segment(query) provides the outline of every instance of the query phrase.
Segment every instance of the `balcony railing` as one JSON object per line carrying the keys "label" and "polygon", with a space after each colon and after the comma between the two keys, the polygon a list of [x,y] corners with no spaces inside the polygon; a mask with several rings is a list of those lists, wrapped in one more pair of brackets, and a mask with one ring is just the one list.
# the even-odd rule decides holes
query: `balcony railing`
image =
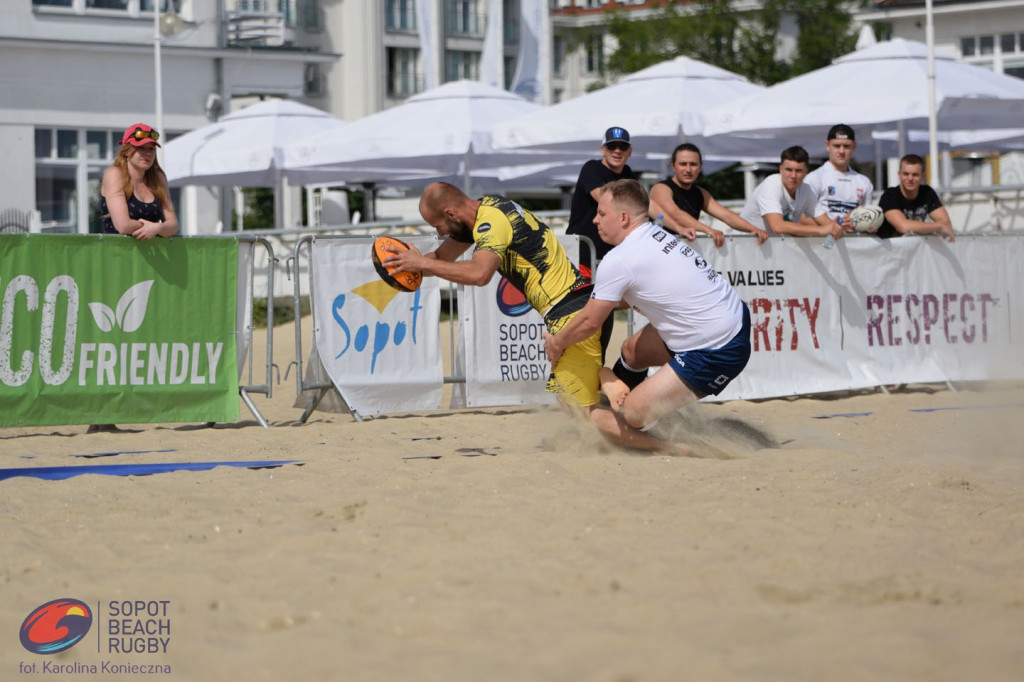
{"label": "balcony railing", "polygon": [[227,11],[226,16],[226,41],[229,46],[246,46],[279,47],[285,44],[286,17],[283,13],[238,11]]}

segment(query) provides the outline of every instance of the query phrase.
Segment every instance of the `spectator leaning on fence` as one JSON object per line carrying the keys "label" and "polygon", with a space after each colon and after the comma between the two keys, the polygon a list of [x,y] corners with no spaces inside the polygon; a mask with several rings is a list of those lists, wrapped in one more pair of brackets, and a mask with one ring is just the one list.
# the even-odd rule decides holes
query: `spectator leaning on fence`
{"label": "spectator leaning on fence", "polygon": [[104,233],[129,235],[138,239],[151,239],[158,236],[172,236],[178,232],[178,221],[170,196],[167,179],[156,158],[159,134],[145,123],[136,123],[126,129],[120,142],[121,146],[111,166],[107,168],[102,177],[99,210]]}
{"label": "spectator leaning on fence", "polygon": [[922,184],[925,163],[923,158],[917,155],[909,154],[900,159],[899,170],[899,185],[885,189],[878,203],[884,214],[884,221],[877,231],[877,235],[881,238],[886,239],[907,234],[938,234],[950,241],[955,240],[950,218],[937,193],[928,184]]}
{"label": "spectator leaning on fence", "polygon": [[760,245],[768,236],[765,231],[734,213],[714,199],[710,192],[695,184],[702,170],[702,155],[698,147],[690,143],[682,143],[674,149],[671,161],[672,175],[653,186],[650,192],[652,218],[662,214],[664,228],[692,240],[696,235],[696,231],[704,232],[713,238],[715,245],[719,247],[724,243],[724,233],[699,221],[702,212],[720,220],[731,228],[756,235]]}
{"label": "spectator leaning on fence", "polygon": [[828,217],[818,202],[815,192],[803,182],[808,170],[809,155],[801,146],[793,146],[782,151],[779,172],[768,177],[758,185],[747,200],[739,215],[745,220],[774,234],[783,234],[795,236],[832,236],[837,239],[843,235],[842,227]]}
{"label": "spectator leaning on fence", "polygon": [[854,227],[849,222],[849,213],[855,208],[869,203],[873,193],[873,184],[867,177],[853,170],[850,165],[857,146],[853,129],[845,124],[836,124],[827,132],[826,147],[828,159],[822,166],[808,174],[804,182],[815,191],[822,210],[832,219],[840,223],[847,232],[854,232]]}
{"label": "spectator leaning on fence", "polygon": [[[572,198],[567,234],[589,237],[594,246],[596,258],[599,262],[611,247],[601,239],[593,222],[596,214],[599,189],[608,182],[618,179],[637,179],[637,176],[627,164],[632,152],[629,132],[625,128],[614,126],[607,129],[602,139],[600,160],[594,159],[586,161],[580,171]],[[591,281],[593,266],[590,250],[586,245],[580,244],[579,268],[584,277]],[[603,359],[613,331],[614,318],[609,318],[601,331],[600,339]]]}

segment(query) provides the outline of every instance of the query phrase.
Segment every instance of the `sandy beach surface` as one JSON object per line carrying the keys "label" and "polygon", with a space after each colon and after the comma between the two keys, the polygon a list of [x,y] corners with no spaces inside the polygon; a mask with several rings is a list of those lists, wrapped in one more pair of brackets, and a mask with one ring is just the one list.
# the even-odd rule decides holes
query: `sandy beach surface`
{"label": "sandy beach surface", "polygon": [[[695,680],[868,680],[1007,681],[1024,679],[1024,386],[1016,383],[956,387],[913,385],[898,391],[701,405],[658,426],[665,432],[693,437],[718,458],[668,458],[617,450],[554,407],[515,407],[394,415],[356,423],[348,415],[317,412],[303,425],[291,379],[254,401],[271,425],[263,429],[244,407],[238,424],[135,425],[133,433],[87,435],[85,426],[2,429],[0,449],[4,468],[119,463],[288,460],[303,462],[271,469],[223,468],[126,477],[86,475],[55,482],[17,476],[0,482],[1,680],[68,679],[623,682]],[[93,628],[81,643],[58,655],[36,655],[21,647],[17,632],[30,611],[62,596],[79,599],[95,609]],[[275,334],[275,359],[283,370],[294,357],[294,336],[286,325]],[[111,641],[143,652],[109,652]],[[159,666],[155,672],[104,666]]]}

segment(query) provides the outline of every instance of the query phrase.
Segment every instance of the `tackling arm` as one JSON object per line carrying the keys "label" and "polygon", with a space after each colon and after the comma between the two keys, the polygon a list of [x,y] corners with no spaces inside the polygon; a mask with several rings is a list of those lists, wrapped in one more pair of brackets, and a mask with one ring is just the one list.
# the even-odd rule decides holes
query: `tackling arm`
{"label": "tackling arm", "polygon": [[544,333],[545,350],[552,367],[556,364],[562,353],[571,346],[590,337],[600,329],[605,320],[621,302],[615,301],[604,301],[591,298],[581,310],[574,316],[570,322],[555,335]]}

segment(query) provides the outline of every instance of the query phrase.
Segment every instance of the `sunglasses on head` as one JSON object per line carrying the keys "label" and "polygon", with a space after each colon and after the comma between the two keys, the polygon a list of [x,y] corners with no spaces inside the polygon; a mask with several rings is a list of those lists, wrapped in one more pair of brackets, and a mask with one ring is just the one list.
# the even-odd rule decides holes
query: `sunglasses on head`
{"label": "sunglasses on head", "polygon": [[607,148],[612,151],[623,151],[627,150],[631,146],[627,143],[621,142],[610,142],[606,144]]}
{"label": "sunglasses on head", "polygon": [[139,142],[148,138],[154,141],[159,141],[159,133],[154,130],[145,131],[141,127],[137,127],[130,137]]}

